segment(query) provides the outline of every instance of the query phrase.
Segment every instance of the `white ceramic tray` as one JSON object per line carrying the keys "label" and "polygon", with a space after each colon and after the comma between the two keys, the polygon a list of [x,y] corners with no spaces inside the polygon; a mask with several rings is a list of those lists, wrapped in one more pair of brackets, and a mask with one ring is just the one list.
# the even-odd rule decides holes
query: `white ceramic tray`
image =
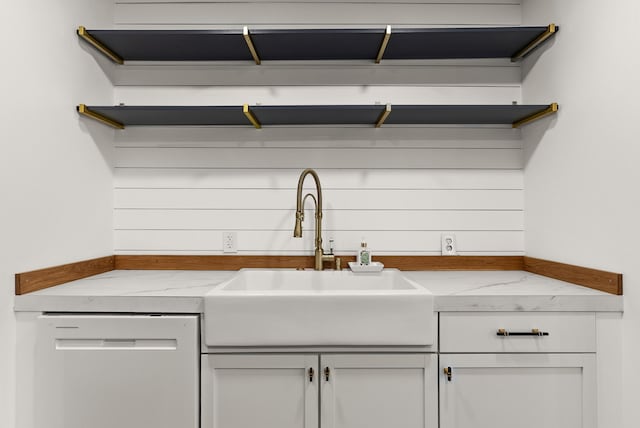
{"label": "white ceramic tray", "polygon": [[356,262],[348,262],[350,269],[354,272],[379,272],[383,270],[384,266],[381,262],[372,262],[368,265],[361,265]]}

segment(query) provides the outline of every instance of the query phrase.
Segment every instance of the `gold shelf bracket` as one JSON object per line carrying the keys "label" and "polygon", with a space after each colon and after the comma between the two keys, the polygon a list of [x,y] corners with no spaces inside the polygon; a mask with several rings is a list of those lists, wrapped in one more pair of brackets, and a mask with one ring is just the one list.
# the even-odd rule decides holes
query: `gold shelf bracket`
{"label": "gold shelf bracket", "polygon": [[558,31],[558,27],[553,23],[548,26],[546,31],[539,36],[525,47],[516,53],[511,59],[512,62],[515,62],[523,58],[533,50],[552,36]]}
{"label": "gold shelf bracket", "polygon": [[375,127],[378,128],[382,127],[383,124],[387,118],[390,114],[392,109],[391,104],[386,104],[385,110],[382,112],[377,121]]}
{"label": "gold shelf bracket", "polygon": [[387,24],[384,37],[382,42],[377,56],[375,62],[377,64],[381,63],[381,61],[384,55],[387,46],[391,36],[391,26]]}
{"label": "gold shelf bracket", "polygon": [[111,127],[118,129],[123,129],[126,127],[121,123],[106,116],[91,110],[84,104],[79,104],[76,108],[79,114],[93,119]]}
{"label": "gold shelf bracket", "polygon": [[243,26],[243,36],[246,43],[256,64],[256,65],[260,65],[261,61],[255,48],[255,46],[253,43],[247,26]]}
{"label": "gold shelf bracket", "polygon": [[247,118],[253,125],[256,129],[261,129],[261,125],[260,123],[251,111],[248,104],[244,104],[243,107],[243,112],[244,114]]}
{"label": "gold shelf bracket", "polygon": [[518,128],[522,126],[543,118],[552,114],[556,114],[559,109],[559,104],[554,102],[545,109],[524,118],[512,123],[512,128]]}
{"label": "gold shelf bracket", "polygon": [[122,57],[121,57],[104,44],[96,39],[91,35],[88,32],[84,26],[78,26],[77,33],[80,38],[84,40],[91,45],[100,52],[106,56],[114,62],[121,65],[125,63]]}

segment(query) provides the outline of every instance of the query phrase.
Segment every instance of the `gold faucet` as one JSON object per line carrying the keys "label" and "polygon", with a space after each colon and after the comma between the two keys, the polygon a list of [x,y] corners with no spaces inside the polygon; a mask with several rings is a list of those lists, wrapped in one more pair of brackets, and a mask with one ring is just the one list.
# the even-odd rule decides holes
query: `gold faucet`
{"label": "gold faucet", "polygon": [[[316,223],[315,224],[315,270],[323,270],[323,266],[324,262],[335,262],[335,256],[333,253],[325,254],[322,245],[322,192],[319,178],[316,172],[312,169],[305,169],[301,174],[299,178],[297,189],[296,220],[293,237],[302,237],[302,222],[304,219],[304,203],[309,196],[314,202],[316,211],[315,212]],[[316,187],[317,201],[313,194],[309,193],[302,198],[302,191],[305,178],[309,174],[313,177]]]}

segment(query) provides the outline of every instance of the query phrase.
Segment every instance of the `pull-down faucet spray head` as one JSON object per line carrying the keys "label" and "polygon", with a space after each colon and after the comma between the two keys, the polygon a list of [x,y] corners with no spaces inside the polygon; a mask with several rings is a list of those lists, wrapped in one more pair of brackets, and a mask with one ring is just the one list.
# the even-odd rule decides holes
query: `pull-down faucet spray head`
{"label": "pull-down faucet spray head", "polygon": [[318,206],[317,201],[314,195],[309,193],[304,196],[300,210],[296,209],[296,219],[293,236],[296,237],[302,237],[302,223],[304,220],[304,206],[308,197],[309,197],[313,200],[316,211]]}
{"label": "pull-down faucet spray head", "polygon": [[293,236],[297,238],[302,237],[302,229],[303,213],[298,211],[296,211],[296,218]]}

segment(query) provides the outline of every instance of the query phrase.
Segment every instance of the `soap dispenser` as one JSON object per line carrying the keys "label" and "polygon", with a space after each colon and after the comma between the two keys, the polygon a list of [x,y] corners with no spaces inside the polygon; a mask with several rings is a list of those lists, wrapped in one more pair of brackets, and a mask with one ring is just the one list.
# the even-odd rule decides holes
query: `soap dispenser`
{"label": "soap dispenser", "polygon": [[361,247],[358,252],[357,257],[357,263],[362,266],[366,266],[370,265],[371,261],[371,253],[369,249],[367,247],[367,243],[363,240],[361,243]]}

